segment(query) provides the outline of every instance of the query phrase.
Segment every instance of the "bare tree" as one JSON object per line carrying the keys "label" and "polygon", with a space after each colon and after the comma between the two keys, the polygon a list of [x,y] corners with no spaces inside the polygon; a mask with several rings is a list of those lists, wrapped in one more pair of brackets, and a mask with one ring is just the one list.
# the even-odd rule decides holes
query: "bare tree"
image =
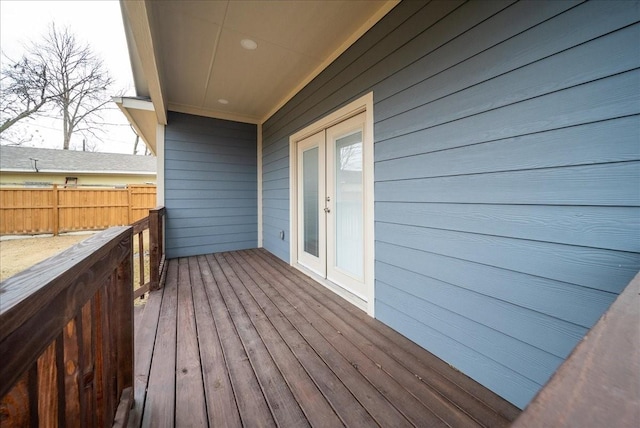
{"label": "bare tree", "polygon": [[101,59],[95,55],[88,44],[81,44],[67,27],[61,31],[51,24],[48,32],[39,43],[33,43],[26,48],[26,52],[19,62],[11,63],[2,69],[2,73],[0,105],[2,117],[0,121],[0,134],[20,120],[42,113],[43,107],[50,105],[58,114],[63,123],[63,149],[69,149],[71,138],[74,133],[88,134],[97,138],[96,132],[100,130],[101,112],[109,107],[111,100],[106,91],[114,83]]}
{"label": "bare tree", "polygon": [[[19,61],[12,61],[5,56],[0,77],[0,113],[1,117],[0,124],[0,135],[19,121],[30,117],[38,112],[50,101],[53,96],[47,63],[37,56],[30,53],[25,55]],[[7,133],[2,138],[7,139]]]}
{"label": "bare tree", "polygon": [[14,128],[8,129],[7,127],[0,136],[0,142],[2,145],[13,146],[26,146],[34,141],[34,135],[26,130],[19,128]]}
{"label": "bare tree", "polygon": [[140,138],[138,134],[135,131],[131,125],[132,132],[134,130],[135,138],[133,150],[133,154],[136,156],[139,143]]}
{"label": "bare tree", "polygon": [[78,42],[74,34],[67,29],[59,30],[52,24],[42,43],[34,45],[34,53],[43,63],[48,64],[48,76],[54,96],[52,101],[63,122],[63,149],[68,149],[73,134],[77,132],[94,135],[101,117],[100,112],[107,108],[111,101],[106,90],[112,85],[113,81],[101,59],[94,54],[89,45],[83,45]]}

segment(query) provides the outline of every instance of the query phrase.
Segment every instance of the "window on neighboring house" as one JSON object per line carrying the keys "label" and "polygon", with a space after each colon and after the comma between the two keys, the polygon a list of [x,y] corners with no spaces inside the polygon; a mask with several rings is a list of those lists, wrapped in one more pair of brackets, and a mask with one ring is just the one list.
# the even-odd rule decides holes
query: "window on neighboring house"
{"label": "window on neighboring house", "polygon": [[77,181],[78,181],[77,177],[66,177],[65,180],[65,188],[70,187],[77,187]]}

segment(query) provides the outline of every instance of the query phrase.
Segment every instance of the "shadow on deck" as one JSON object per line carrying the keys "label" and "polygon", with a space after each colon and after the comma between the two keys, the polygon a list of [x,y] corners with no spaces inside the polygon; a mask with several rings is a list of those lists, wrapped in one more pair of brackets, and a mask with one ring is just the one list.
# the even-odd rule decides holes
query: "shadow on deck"
{"label": "shadow on deck", "polygon": [[152,292],[136,329],[135,400],[130,426],[177,427],[214,426],[276,426],[293,427],[316,426],[336,427],[403,426],[507,426],[521,413],[518,409],[402,336],[364,313],[264,250],[249,250],[170,260],[166,284],[162,291]]}

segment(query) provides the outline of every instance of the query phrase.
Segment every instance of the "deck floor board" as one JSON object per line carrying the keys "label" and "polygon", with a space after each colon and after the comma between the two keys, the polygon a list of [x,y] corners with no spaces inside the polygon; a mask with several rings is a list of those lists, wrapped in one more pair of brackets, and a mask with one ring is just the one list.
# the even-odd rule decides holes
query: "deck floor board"
{"label": "deck floor board", "polygon": [[202,371],[197,334],[193,294],[193,284],[190,278],[190,268],[188,259],[180,259],[178,266],[179,271],[178,275],[177,314],[177,330],[176,363],[176,406],[175,416],[176,426],[200,427],[208,424],[202,375]]}
{"label": "deck floor board", "polygon": [[506,426],[519,414],[519,410],[410,341],[367,315],[308,277],[279,260],[264,249],[232,252],[170,260],[165,288],[151,294],[136,339],[136,400],[130,426],[278,426],[285,427],[449,426],[453,427]]}

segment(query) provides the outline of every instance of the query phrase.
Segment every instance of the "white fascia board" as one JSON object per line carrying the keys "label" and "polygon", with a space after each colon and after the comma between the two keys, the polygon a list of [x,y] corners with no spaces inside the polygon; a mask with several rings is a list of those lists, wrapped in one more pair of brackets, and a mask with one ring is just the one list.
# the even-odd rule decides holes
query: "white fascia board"
{"label": "white fascia board", "polygon": [[153,103],[149,100],[145,100],[137,98],[129,97],[112,97],[113,101],[127,109],[132,109],[150,111],[155,111]]}
{"label": "white fascia board", "polygon": [[64,174],[68,175],[72,174],[95,175],[132,175],[155,176],[156,172],[140,171],[112,170],[97,170],[70,170],[48,169],[40,169],[39,167],[37,172],[32,169],[31,170],[15,169],[4,169],[0,172],[7,172],[31,174]]}
{"label": "white fascia board", "polygon": [[[152,102],[135,98],[125,97],[112,97],[112,99],[125,116],[135,131],[137,135],[141,137],[147,146],[154,155],[156,155],[156,137],[154,133],[156,122],[156,116],[154,113],[154,106]],[[131,112],[133,110],[147,112],[142,119],[136,120]],[[144,120],[146,126],[141,125],[138,120]]]}
{"label": "white fascia board", "polygon": [[[121,6],[124,24],[127,31],[129,53],[133,49],[137,54],[135,63],[132,62],[135,82],[144,82],[148,94],[142,94],[150,96],[155,109],[155,113],[158,123],[167,125],[167,100],[165,95],[159,65],[159,60],[156,56],[156,42],[153,38],[152,23],[150,18],[149,3],[144,1],[121,0]],[[136,91],[144,89],[137,86]]]}

